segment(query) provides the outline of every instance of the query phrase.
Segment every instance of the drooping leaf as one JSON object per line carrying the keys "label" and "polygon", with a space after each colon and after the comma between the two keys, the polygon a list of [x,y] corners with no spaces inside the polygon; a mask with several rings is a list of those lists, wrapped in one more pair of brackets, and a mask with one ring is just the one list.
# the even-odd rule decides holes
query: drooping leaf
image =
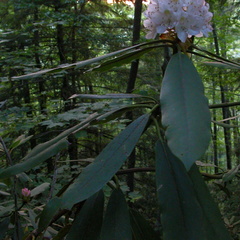
{"label": "drooping leaf", "polygon": [[131,229],[129,212],[127,204],[124,195],[120,189],[115,189],[112,193],[109,200],[106,212],[104,219],[100,236],[100,240],[131,240],[132,238],[132,234]]}
{"label": "drooping leaf", "polygon": [[207,240],[203,227],[203,218],[202,211],[198,202],[190,179],[185,168],[181,161],[172,154],[167,146],[158,141],[156,144],[156,177],[158,201],[160,206],[161,218],[163,233],[163,239],[166,240]]}
{"label": "drooping leaf", "polygon": [[[50,69],[46,69],[42,70],[32,73],[20,76],[13,77],[12,80],[24,80],[31,79],[42,76],[42,75],[46,74],[59,73],[59,72],[71,69],[80,69],[93,64],[99,63],[104,60],[106,59],[115,57],[120,54],[127,54],[127,55],[132,51],[134,52],[136,48],[142,47],[147,45],[151,45],[164,42],[167,42],[163,40],[159,40],[157,41],[153,41],[145,43],[143,43],[129,47],[101,56],[86,60],[77,62],[70,64],[63,64],[58,66],[58,67]],[[131,54],[128,58],[132,58]],[[158,46],[162,48],[162,45]],[[134,56],[137,57],[139,56]]]}
{"label": "drooping leaf", "polygon": [[199,203],[202,209],[204,216],[204,226],[207,237],[207,240],[230,240],[232,239],[225,226],[224,225],[220,212],[211,195],[198,169],[196,165],[194,164],[190,170],[189,175],[193,184],[197,197]]}
{"label": "drooping leaf", "polygon": [[226,64],[228,64],[240,67],[240,64],[237,62],[235,62],[220,56],[214,53],[210,52],[205,49],[201,49],[201,48],[195,45],[192,45],[193,49],[197,50],[198,51],[202,52],[208,55],[208,56],[196,53],[197,52],[192,52],[193,54],[200,55],[202,57],[204,57],[213,61],[220,62]]}
{"label": "drooping leaf", "polygon": [[31,197],[33,197],[43,192],[49,188],[50,183],[42,183],[42,184],[38,186],[31,190]]}
{"label": "drooping leaf", "polygon": [[133,238],[133,240],[160,240],[160,238],[151,226],[147,220],[136,211],[132,209],[130,211],[130,218],[132,230]]}
{"label": "drooping leaf", "polygon": [[216,121],[211,121],[214,123],[222,127],[227,128],[240,128],[240,126],[238,125],[227,124],[222,122]]}
{"label": "drooping leaf", "polygon": [[104,201],[104,195],[102,191],[100,191],[88,199],[87,199],[79,213],[76,217],[68,234],[66,238],[66,240],[95,240],[99,239],[99,236],[101,229],[103,217]]}
{"label": "drooping leaf", "polygon": [[75,181],[64,193],[62,197],[63,201],[63,208],[69,209],[75,204],[88,198],[95,193],[101,189],[112,177],[119,169],[131,153],[143,132],[149,119],[149,115],[145,114],[137,119],[133,122],[108,144],[103,150],[97,157],[94,162],[86,167]]}
{"label": "drooping leaf", "polygon": [[[69,64],[68,63],[57,66],[59,67],[49,69],[45,69],[37,72],[31,73],[25,75],[14,77],[13,76],[12,80],[20,80],[31,79],[42,76],[42,75],[62,72],[71,69],[81,69],[87,66],[98,63],[98,65],[102,61],[109,58],[113,58],[112,60],[110,60],[107,67],[120,66],[118,65],[123,64],[137,58],[155,48],[162,47],[166,45],[165,43],[173,42],[169,40],[159,40],[155,41],[149,41],[151,42],[142,43],[129,47],[113,52],[101,56],[86,60]],[[119,55],[119,54],[123,54],[116,60],[114,60],[114,58],[115,57]],[[152,45],[156,45],[152,47],[145,47],[146,46],[150,46]],[[139,49],[137,48],[143,47],[144,47],[144,48]]]}
{"label": "drooping leaf", "polygon": [[174,155],[176,155],[184,164],[187,169],[190,169],[193,163],[201,157],[205,152],[208,146],[210,139],[210,128],[211,122],[210,113],[207,100],[204,94],[204,90],[202,82],[199,75],[190,59],[186,55],[179,52],[179,53],[173,55],[167,67],[163,81],[160,96],[160,100],[162,116],[162,123],[166,130],[166,136],[168,145]]}
{"label": "drooping leaf", "polygon": [[116,99],[133,98],[137,98],[146,97],[138,94],[107,94],[103,95],[89,94],[75,94],[71,96],[70,99],[75,98],[79,98],[96,99]]}
{"label": "drooping leaf", "polygon": [[228,69],[238,69],[238,70],[240,69],[240,65],[235,64],[226,62],[221,62],[217,61],[215,62],[203,62],[203,64],[210,66],[221,68]]}

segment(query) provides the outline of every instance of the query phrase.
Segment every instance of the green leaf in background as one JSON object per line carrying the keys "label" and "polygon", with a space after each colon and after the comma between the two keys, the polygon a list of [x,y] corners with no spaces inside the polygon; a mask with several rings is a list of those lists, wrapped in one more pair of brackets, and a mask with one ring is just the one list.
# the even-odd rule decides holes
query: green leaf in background
{"label": "green leaf in background", "polygon": [[22,172],[27,171],[37,166],[46,160],[60,152],[62,150],[68,147],[69,145],[67,138],[70,134],[74,134],[87,127],[90,123],[92,121],[99,115],[97,114],[92,114],[85,120],[73,127],[63,132],[56,137],[44,143],[37,145],[30,153],[26,155],[22,162],[15,165],[9,167],[0,171],[0,179],[8,178],[12,176],[16,175]]}
{"label": "green leaf in background", "polygon": [[42,183],[42,184],[38,186],[31,190],[31,197],[33,197],[43,192],[49,188],[50,183]]}
{"label": "green leaf in background", "polygon": [[136,211],[131,209],[130,212],[130,218],[132,230],[133,238],[133,240],[160,240],[160,238],[151,226],[149,222],[150,221],[148,221]]}
{"label": "green leaf in background", "polygon": [[211,119],[207,100],[204,94],[204,88],[200,77],[190,59],[186,55],[179,52],[172,56],[166,70],[162,85],[160,96],[160,100],[162,116],[162,123],[166,130],[166,136],[168,145],[174,155],[175,155],[184,163],[185,167],[189,170],[194,162],[200,158],[205,152],[209,144],[211,131],[210,133]]}
{"label": "green leaf in background", "polygon": [[204,223],[205,231],[207,236],[207,240],[230,240],[232,239],[225,226],[218,208],[213,199],[196,165],[194,164],[190,170],[189,175],[193,184],[197,197],[199,204],[200,204],[203,211],[204,217]]}
{"label": "green leaf in background", "polygon": [[119,169],[131,153],[133,149],[137,143],[145,128],[148,122],[149,116],[150,115],[146,114],[137,119],[129,125],[105,147],[101,153],[97,157],[94,162],[86,167],[75,181],[64,193],[62,197],[63,201],[63,208],[71,209],[73,205],[86,199],[101,189],[112,177]]}
{"label": "green leaf in background", "polygon": [[240,169],[240,165],[237,166],[233,168],[223,175],[223,181],[226,182],[231,181],[236,175],[239,171]]}
{"label": "green leaf in background", "polygon": [[17,147],[23,144],[32,138],[32,135],[27,137],[24,136],[26,135],[21,135],[13,141],[10,147],[11,151],[12,150]]}
{"label": "green leaf in background", "polygon": [[156,144],[156,174],[157,192],[161,215],[161,219],[163,231],[163,240],[207,240],[203,227],[203,216],[202,211],[198,202],[190,179],[184,166],[181,161],[174,156],[170,151],[167,145],[163,145],[159,140]]}
{"label": "green leaf in background", "polygon": [[95,194],[88,199],[86,201],[78,214],[75,219],[66,238],[66,240],[97,240],[99,236],[101,229],[103,217],[104,201],[104,195],[102,191],[99,191],[99,192]]}
{"label": "green leaf in background", "polygon": [[[35,167],[49,158],[55,155],[62,150],[68,147],[69,143],[66,139],[63,139],[51,145],[52,141],[51,140],[43,144],[46,148],[47,149],[41,149],[41,151],[36,151],[36,150],[39,145],[35,148],[25,157],[25,161],[24,161],[20,163],[9,167],[5,169],[0,172],[0,177],[1,179],[10,177],[18,174],[24,171],[27,171]],[[32,152],[36,152],[36,155],[29,157],[29,156]]]}
{"label": "green leaf in background", "polygon": [[109,200],[101,231],[100,240],[131,240],[132,238],[132,234],[128,206],[125,199],[124,195],[120,189],[115,189],[112,193]]}

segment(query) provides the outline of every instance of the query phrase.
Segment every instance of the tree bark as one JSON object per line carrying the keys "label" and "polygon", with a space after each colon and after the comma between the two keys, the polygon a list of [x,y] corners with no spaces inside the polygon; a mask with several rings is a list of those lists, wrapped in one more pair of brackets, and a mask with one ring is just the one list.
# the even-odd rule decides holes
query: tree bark
{"label": "tree bark", "polygon": [[[224,128],[224,133],[225,147],[227,164],[227,168],[230,169],[232,168],[231,149],[231,133],[229,128]],[[228,100],[226,97],[225,92],[227,91],[227,87],[224,87],[222,83],[222,76],[220,71],[219,74],[219,79],[221,95],[221,99],[222,103],[228,102]],[[215,51],[217,55],[220,55],[220,51],[219,44],[216,27],[214,23],[213,24],[213,32],[215,48]],[[223,119],[226,119],[230,117],[230,112],[228,107],[223,107],[222,109],[222,113]],[[229,124],[230,122],[228,121],[225,123]]]}
{"label": "tree bark", "polygon": [[[133,32],[132,45],[135,45],[140,38],[141,20],[142,4],[142,0],[136,0],[135,2],[134,17],[133,28]],[[135,87],[135,83],[136,81],[139,63],[139,59],[135,59],[131,64],[131,67],[127,86],[126,93],[132,93]],[[134,191],[134,172],[130,172],[127,176],[127,183],[130,192]],[[136,153],[135,149],[134,149],[129,158],[127,164],[128,168],[133,168],[135,167],[136,157]],[[132,121],[133,120],[133,116],[132,112],[127,112],[126,117]]]}

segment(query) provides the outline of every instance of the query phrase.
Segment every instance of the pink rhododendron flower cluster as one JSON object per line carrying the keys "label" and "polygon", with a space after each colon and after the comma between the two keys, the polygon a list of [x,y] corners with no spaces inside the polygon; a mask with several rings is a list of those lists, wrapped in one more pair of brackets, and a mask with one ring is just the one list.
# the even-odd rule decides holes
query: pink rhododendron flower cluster
{"label": "pink rhododendron flower cluster", "polygon": [[174,31],[177,35],[181,42],[185,42],[188,37],[195,36],[201,37],[202,36],[208,36],[208,33],[212,31],[212,28],[210,24],[213,14],[209,10],[209,4],[202,0],[151,0],[150,4],[149,4],[147,9],[144,13],[147,19],[144,21],[144,25],[148,32],[146,36],[147,39],[154,39],[157,34],[161,34]]}

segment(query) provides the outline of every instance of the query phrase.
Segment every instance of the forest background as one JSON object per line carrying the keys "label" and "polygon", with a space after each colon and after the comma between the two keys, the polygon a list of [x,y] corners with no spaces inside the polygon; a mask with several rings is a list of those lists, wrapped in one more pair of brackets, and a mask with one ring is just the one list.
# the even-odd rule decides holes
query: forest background
{"label": "forest background", "polygon": [[[139,99],[117,97],[110,94],[125,93],[138,94],[158,99],[167,53],[166,48],[156,48],[145,54],[137,61],[135,55],[118,64],[107,64],[98,69],[98,62],[84,66],[81,61],[101,56],[140,43],[146,42],[145,35],[141,20],[142,13],[146,7],[144,2],[137,0],[135,6],[121,1],[110,3],[103,1],[67,0],[55,1],[5,0],[0,2],[0,60],[0,125],[1,141],[0,150],[1,168],[18,163],[32,149],[39,144],[46,142],[68,129],[90,117],[95,113],[102,114],[119,109],[125,109],[109,120],[90,125],[76,134],[68,136],[69,146],[39,165],[11,180],[3,179],[0,186],[1,218],[14,211],[14,201],[21,201],[21,188],[34,189],[31,202],[21,209],[22,227],[17,227],[20,235],[30,237],[29,232],[36,228],[35,218],[52,197],[75,177],[95,158],[114,137],[142,112],[140,107],[133,112],[127,112],[125,106],[140,103]],[[204,82],[205,94],[208,98],[212,116],[212,139],[206,154],[197,163],[221,211],[225,223],[234,239],[240,239],[240,187],[239,183],[240,159],[240,137],[239,132],[240,100],[239,68],[227,66],[223,63],[213,63],[194,54],[192,58]],[[142,137],[126,163],[118,173],[118,182],[130,206],[144,216],[155,230],[162,231],[156,201],[154,153],[152,147],[157,140],[151,127]],[[226,0],[216,1],[209,1],[213,14],[213,31],[208,38],[195,38],[194,43],[199,47],[233,61],[238,62],[240,57],[239,38],[239,26],[240,2],[235,0]],[[12,221],[10,217],[8,222],[2,221],[1,239],[15,233],[16,229],[8,225]],[[51,239],[61,231],[61,223],[48,228],[44,236]],[[106,186],[104,191],[108,198],[112,188]],[[12,157],[6,158],[6,152]],[[95,94],[90,96],[80,94]]]}

